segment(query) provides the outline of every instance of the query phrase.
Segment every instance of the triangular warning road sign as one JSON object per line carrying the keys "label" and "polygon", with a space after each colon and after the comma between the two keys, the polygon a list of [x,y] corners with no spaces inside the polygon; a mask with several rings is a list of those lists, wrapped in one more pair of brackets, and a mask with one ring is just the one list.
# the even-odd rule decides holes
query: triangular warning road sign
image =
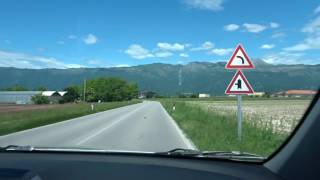
{"label": "triangular warning road sign", "polygon": [[228,69],[253,69],[255,68],[251,61],[247,55],[243,47],[242,47],[240,43],[236,48],[227,64],[226,64],[225,68]]}
{"label": "triangular warning road sign", "polygon": [[227,88],[225,92],[225,94],[253,94],[254,92],[251,86],[248,81],[244,75],[241,70],[238,70],[231,81]]}

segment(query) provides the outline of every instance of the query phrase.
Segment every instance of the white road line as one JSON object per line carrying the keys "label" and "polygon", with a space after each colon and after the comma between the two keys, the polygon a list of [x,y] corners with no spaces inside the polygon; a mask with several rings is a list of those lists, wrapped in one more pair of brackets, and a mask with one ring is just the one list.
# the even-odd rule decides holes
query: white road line
{"label": "white road line", "polygon": [[71,119],[58,122],[51,124],[49,124],[24,130],[0,136],[0,140],[4,138],[6,138],[14,135],[18,135],[35,131],[37,131],[37,130],[49,127],[59,126],[60,125],[69,123],[73,121],[78,121],[80,119],[87,118],[95,116],[98,116],[106,112],[107,111],[113,111],[117,110],[121,108],[125,108],[129,106],[134,106],[140,104],[139,102],[138,104],[134,104],[121,107],[107,110],[95,113],[82,116],[73,118]]}
{"label": "white road line", "polygon": [[144,108],[145,104],[142,105],[142,106],[126,114],[120,118],[119,119],[118,121],[115,121],[108,125],[96,132],[84,139],[78,142],[77,145],[80,145],[84,143],[97,136],[106,130],[114,126],[124,120],[129,116],[130,116],[139,110],[143,108]]}
{"label": "white road line", "polygon": [[164,108],[160,102],[160,104],[161,108],[166,115],[166,117],[167,115],[170,122],[171,122],[173,126],[176,130],[180,136],[185,145],[189,148],[187,149],[192,149],[197,150],[197,148],[190,139],[188,139],[184,132],[180,129],[176,122],[172,118]]}

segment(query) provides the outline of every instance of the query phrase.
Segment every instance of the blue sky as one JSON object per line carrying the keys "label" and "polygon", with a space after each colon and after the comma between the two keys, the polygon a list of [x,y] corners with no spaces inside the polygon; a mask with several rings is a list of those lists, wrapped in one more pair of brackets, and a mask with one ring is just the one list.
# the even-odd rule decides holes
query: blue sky
{"label": "blue sky", "polygon": [[2,0],[0,8],[0,66],[5,67],[32,68],[102,67],[128,66],[158,62],[175,64],[196,61],[204,61],[215,62],[228,60],[237,43],[242,43],[250,58],[260,58],[270,63],[277,64],[281,63],[288,64],[304,63],[309,64],[320,64],[320,4],[318,0],[308,0],[308,4],[302,0],[262,1],[240,0],[141,0],[75,1],[57,0],[53,1],[35,0],[22,1],[16,0]]}

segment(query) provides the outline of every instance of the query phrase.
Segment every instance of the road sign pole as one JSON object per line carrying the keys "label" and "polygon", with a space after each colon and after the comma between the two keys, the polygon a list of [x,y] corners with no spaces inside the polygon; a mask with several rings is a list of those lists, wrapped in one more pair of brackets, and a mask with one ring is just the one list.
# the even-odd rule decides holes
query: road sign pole
{"label": "road sign pole", "polygon": [[239,141],[241,141],[242,137],[242,111],[241,107],[242,95],[237,95],[237,132]]}

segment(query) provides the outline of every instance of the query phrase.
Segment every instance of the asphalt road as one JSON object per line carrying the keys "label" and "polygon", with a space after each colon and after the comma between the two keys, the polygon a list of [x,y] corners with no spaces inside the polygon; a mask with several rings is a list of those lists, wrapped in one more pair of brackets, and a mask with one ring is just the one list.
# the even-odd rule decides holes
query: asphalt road
{"label": "asphalt road", "polygon": [[20,145],[26,145],[46,147],[80,147],[113,150],[144,151],[149,151],[153,152],[164,151],[176,148],[195,148],[192,144],[184,135],[159,102],[146,101],[141,103],[84,116],[66,121],[14,133],[0,137],[0,147],[11,144]]}

